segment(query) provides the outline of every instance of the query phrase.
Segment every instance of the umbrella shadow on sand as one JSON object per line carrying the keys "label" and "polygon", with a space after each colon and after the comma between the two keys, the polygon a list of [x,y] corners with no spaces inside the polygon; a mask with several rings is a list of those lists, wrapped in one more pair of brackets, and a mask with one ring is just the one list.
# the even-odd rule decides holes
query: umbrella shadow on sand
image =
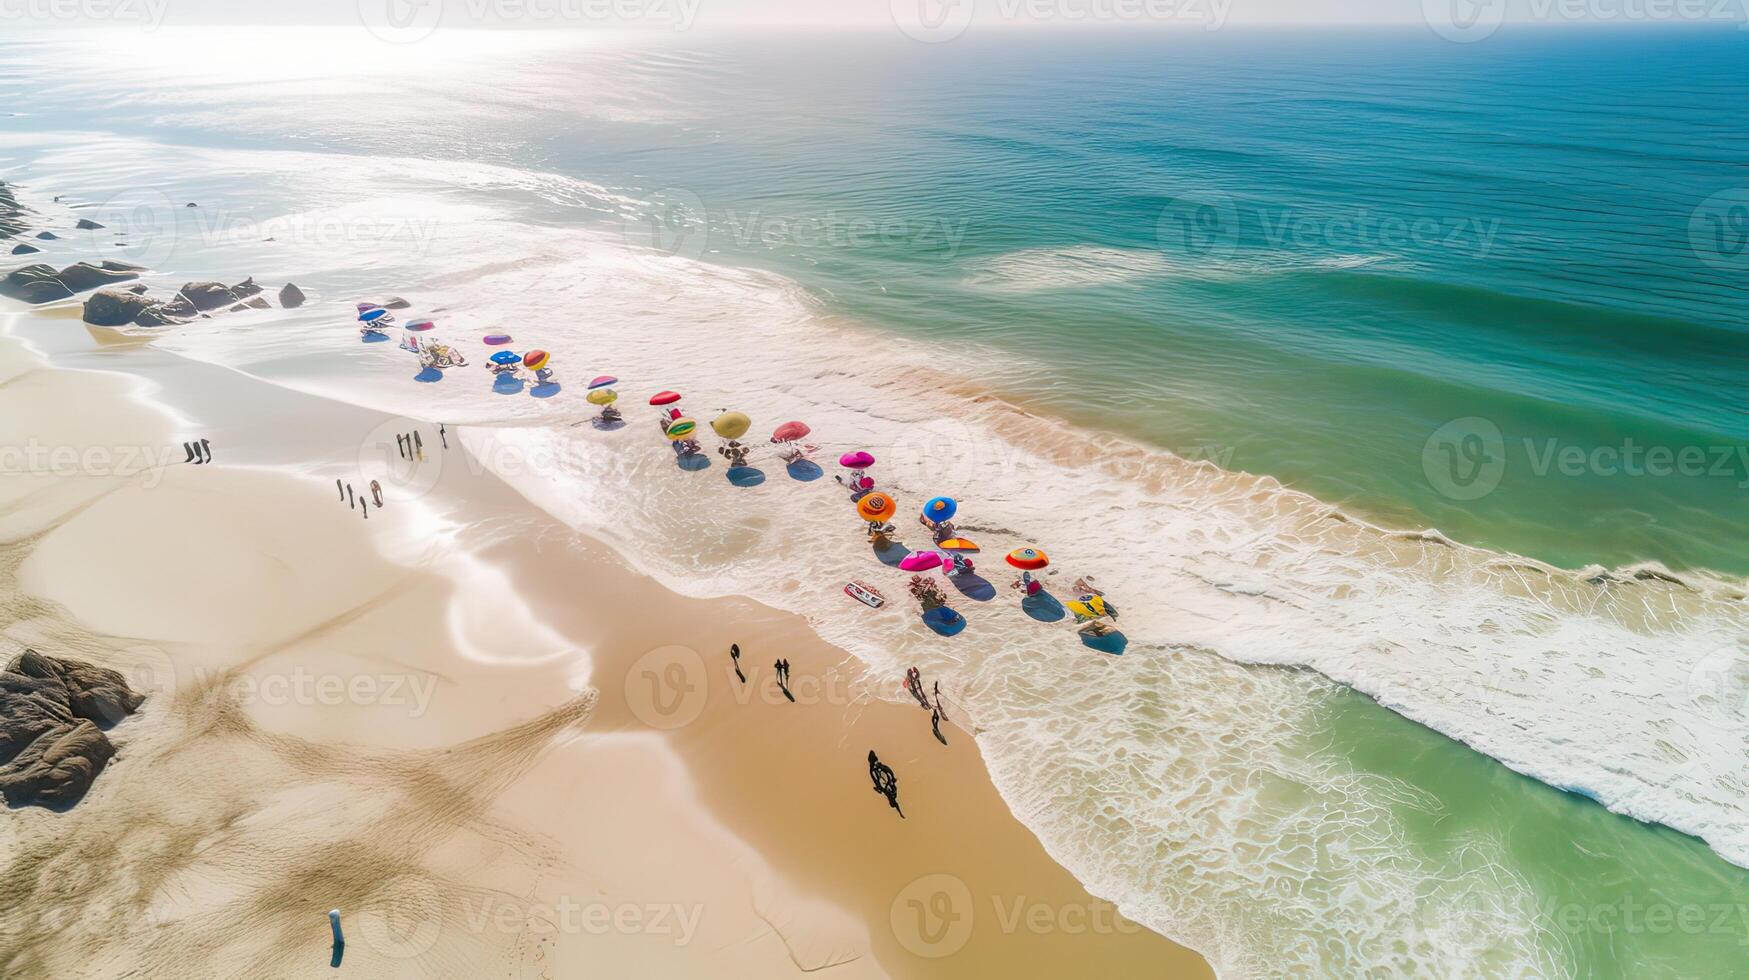
{"label": "umbrella shadow on sand", "polygon": [[693,472],[701,471],[710,468],[712,464],[711,459],[702,453],[691,453],[677,456],[676,461],[678,467],[684,471]]}
{"label": "umbrella shadow on sand", "polygon": [[527,385],[524,379],[507,374],[500,375],[494,380],[493,387],[494,392],[503,395],[512,395],[521,393]]}
{"label": "umbrella shadow on sand", "polygon": [[1089,648],[1116,656],[1122,656],[1127,646],[1127,637],[1121,632],[1113,630],[1101,636],[1093,636],[1084,632],[1080,634],[1082,643]]}
{"label": "umbrella shadow on sand", "polygon": [[951,608],[943,606],[923,612],[922,620],[930,629],[940,635],[951,636],[958,634],[965,628],[968,620]]}
{"label": "umbrella shadow on sand", "polygon": [[616,431],[625,427],[627,423],[623,419],[614,421],[607,421],[599,417],[595,417],[589,421],[593,428],[602,431]]}
{"label": "umbrella shadow on sand", "polygon": [[1063,604],[1047,591],[1042,588],[1022,600],[1021,608],[1028,616],[1040,622],[1053,623],[1064,619],[1067,613]]}
{"label": "umbrella shadow on sand", "polygon": [[997,592],[992,583],[973,572],[964,572],[960,574],[948,576],[949,582],[963,595],[975,601],[986,602],[996,598]]}
{"label": "umbrella shadow on sand", "polygon": [[540,398],[549,398],[559,393],[562,386],[555,382],[548,382],[546,383],[538,384],[528,389],[528,393],[533,397]]}
{"label": "umbrella shadow on sand", "polygon": [[786,465],[786,469],[790,477],[800,482],[810,482],[820,479],[825,473],[817,463],[804,459]]}
{"label": "umbrella shadow on sand", "polygon": [[434,367],[426,367],[413,377],[415,381],[423,383],[434,383],[442,380],[444,376],[442,371]]}
{"label": "umbrella shadow on sand", "polygon": [[390,338],[385,334],[373,333],[361,334],[361,342],[366,343],[380,343],[388,340]]}
{"label": "umbrella shadow on sand", "polygon": [[895,567],[911,553],[910,549],[903,545],[896,542],[890,542],[884,547],[877,543],[872,545],[874,556],[886,566]]}
{"label": "umbrella shadow on sand", "polygon": [[732,485],[739,487],[750,487],[757,486],[765,482],[766,476],[762,470],[749,466],[736,466],[730,468],[727,473],[727,478]]}

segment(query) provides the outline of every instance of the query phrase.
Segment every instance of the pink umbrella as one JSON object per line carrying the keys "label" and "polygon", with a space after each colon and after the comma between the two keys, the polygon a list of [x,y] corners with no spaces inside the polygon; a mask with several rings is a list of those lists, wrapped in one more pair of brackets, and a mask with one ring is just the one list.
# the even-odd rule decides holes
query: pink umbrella
{"label": "pink umbrella", "polygon": [[899,570],[911,572],[923,571],[939,567],[944,563],[941,554],[935,551],[912,552],[899,562]]}
{"label": "pink umbrella", "polygon": [[875,464],[875,457],[864,450],[843,454],[840,459],[840,464],[846,468],[855,469],[862,469]]}
{"label": "pink umbrella", "polygon": [[482,342],[489,346],[501,346],[506,345],[512,342],[511,336],[507,334],[489,334],[482,337]]}
{"label": "pink umbrella", "polygon": [[798,421],[791,421],[780,425],[774,432],[771,438],[771,442],[778,443],[798,440],[810,434],[811,430],[806,424]]}
{"label": "pink umbrella", "polygon": [[406,330],[417,332],[422,332],[432,330],[435,325],[432,320],[422,320],[412,321],[405,325]]}

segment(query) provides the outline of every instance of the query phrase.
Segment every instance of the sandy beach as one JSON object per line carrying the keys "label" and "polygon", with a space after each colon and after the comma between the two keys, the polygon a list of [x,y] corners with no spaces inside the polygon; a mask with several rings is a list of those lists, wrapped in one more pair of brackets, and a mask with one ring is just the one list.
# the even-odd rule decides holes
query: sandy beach
{"label": "sandy beach", "polygon": [[[0,445],[41,448],[32,467],[9,467],[0,484],[5,645],[114,666],[150,695],[143,709],[111,731],[120,754],[72,811],[12,810],[1,834],[11,912],[0,919],[0,972],[13,977],[163,975],[308,976],[329,968],[328,908],[340,907],[348,936],[342,970],[364,976],[788,976],[1200,976],[1211,972],[1197,955],[1127,921],[1057,866],[997,796],[950,690],[944,747],[894,678],[873,678],[794,617],[745,600],[686,599],[631,571],[615,553],[557,523],[466,459],[456,433],[418,425],[431,482],[425,495],[361,512],[338,497],[337,477],[360,494],[373,476],[359,448],[414,425],[151,351],[92,328],[94,358],[122,374],[51,367],[15,340],[0,340]],[[872,748],[898,773],[903,820],[870,788],[864,757]],[[214,464],[186,465],[180,441],[201,434],[213,440]],[[780,656],[793,663],[793,704],[778,692],[770,664]],[[28,330],[83,331],[74,319],[36,313]],[[742,649],[743,684],[727,656],[732,642]]]}

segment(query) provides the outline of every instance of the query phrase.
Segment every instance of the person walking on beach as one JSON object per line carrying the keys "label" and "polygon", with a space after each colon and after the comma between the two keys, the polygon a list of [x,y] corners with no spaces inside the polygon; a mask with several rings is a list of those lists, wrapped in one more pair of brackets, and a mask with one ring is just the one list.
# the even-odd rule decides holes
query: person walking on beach
{"label": "person walking on beach", "polygon": [[738,644],[732,643],[730,653],[736,675],[742,684],[746,684],[746,678],[740,667],[740,657],[741,653]]}
{"label": "person walking on beach", "polygon": [[929,710],[930,705],[921,685],[920,671],[915,666],[907,669],[905,684],[906,689],[920,705],[925,710]]}
{"label": "person walking on beach", "polygon": [[349,509],[356,509],[353,487],[348,483],[346,486],[346,498],[349,505]]}
{"label": "person walking on beach", "polygon": [[337,477],[336,484],[340,500],[346,500],[346,495],[345,488],[341,479]]}
{"label": "person walking on beach", "polygon": [[439,428],[440,439],[444,449],[447,449],[447,441],[446,428],[444,424],[440,423]]}
{"label": "person walking on beach", "polygon": [[403,459],[406,459],[408,455],[407,448],[407,439],[405,434],[397,434],[397,446],[398,456]]}
{"label": "person walking on beach", "polygon": [[903,820],[904,815],[897,800],[898,793],[896,776],[891,768],[880,761],[872,749],[868,755],[869,771],[873,785],[874,791],[884,796],[889,804]]}
{"label": "person walking on beach", "polygon": [[416,430],[411,435],[410,442],[415,458],[420,462],[424,462],[422,438]]}
{"label": "person walking on beach", "polygon": [[774,664],[778,684],[782,692],[790,702],[794,703],[796,699],[788,687],[789,677],[789,665],[787,660],[779,658]]}
{"label": "person walking on beach", "polygon": [[944,746],[948,744],[941,731],[941,726],[942,715],[939,708],[932,709],[932,728],[934,736]]}
{"label": "person walking on beach", "polygon": [[212,462],[212,456],[210,448],[210,443],[207,439],[203,438],[199,442],[199,447],[205,458],[206,463]]}
{"label": "person walking on beach", "polygon": [[942,704],[941,694],[939,686],[939,681],[933,682],[933,694],[935,710],[942,718],[946,717]]}

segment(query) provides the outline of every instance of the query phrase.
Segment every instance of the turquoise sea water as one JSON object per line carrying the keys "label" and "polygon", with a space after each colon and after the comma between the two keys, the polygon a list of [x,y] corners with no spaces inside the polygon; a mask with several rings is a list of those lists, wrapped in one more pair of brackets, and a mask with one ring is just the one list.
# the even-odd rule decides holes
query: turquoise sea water
{"label": "turquoise sea water", "polygon": [[[1749,570],[1744,498],[1749,478],[1749,347],[1742,324],[1749,271],[1749,129],[1735,118],[1749,93],[1749,36],[1731,32],[1510,32],[1476,45],[1452,45],[1417,31],[973,38],[930,47],[891,37],[783,36],[540,52],[477,93],[478,104],[382,122],[409,92],[388,79],[375,104],[319,87],[186,96],[206,112],[167,111],[155,98],[33,81],[17,102],[58,126],[222,149],[288,149],[459,159],[579,176],[639,202],[635,218],[506,195],[529,222],[603,224],[636,245],[783,273],[837,316],[938,343],[959,362],[939,366],[1053,414],[1284,482],[1391,527],[1436,527],[1457,540],[1574,567],[1652,561],[1739,578]],[[1355,693],[1334,694],[1293,749],[1414,790],[1395,812],[1404,851],[1444,869],[1494,860],[1529,884],[1556,971],[1571,976],[1726,975],[1743,962],[1749,892],[1743,873],[1691,838],[1612,815],[1586,799],[1528,779]],[[1634,448],[1664,451],[1688,473],[1623,473]],[[264,126],[258,104],[290,99],[297,108]],[[1415,971],[1462,975],[1466,965],[1417,963]],[[1267,936],[1261,946],[1319,942],[1319,937]],[[968,359],[981,346],[1014,356]]]}

